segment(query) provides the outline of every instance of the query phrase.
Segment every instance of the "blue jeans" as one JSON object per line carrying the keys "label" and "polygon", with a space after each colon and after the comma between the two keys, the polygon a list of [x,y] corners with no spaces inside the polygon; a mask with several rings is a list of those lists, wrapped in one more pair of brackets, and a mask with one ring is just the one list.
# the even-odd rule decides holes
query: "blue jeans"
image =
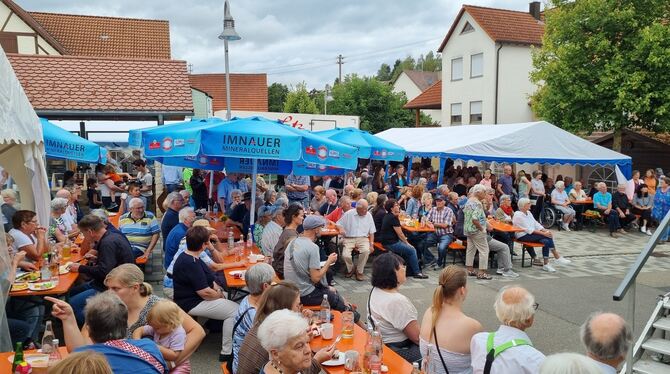
{"label": "blue jeans", "polygon": [[28,337],[32,338],[34,342],[39,342],[41,328],[44,316],[44,305],[38,301],[23,297],[21,298],[10,298],[6,306],[7,317],[25,322],[28,327],[27,333]]}
{"label": "blue jeans", "polygon": [[428,249],[428,247],[434,244],[429,241],[428,233],[418,233],[414,232],[409,234],[407,238],[410,243],[416,248],[418,257],[421,260],[423,260],[423,264],[425,265],[435,261],[435,257]]}
{"label": "blue jeans", "polygon": [[391,244],[384,244],[384,247],[388,249],[402,257],[405,261],[410,270],[411,274],[407,275],[416,275],[421,273],[421,270],[419,268],[418,259],[416,250],[409,245],[401,241]]}
{"label": "blue jeans", "polygon": [[[538,242],[543,244],[542,251],[544,259],[548,258],[551,250],[556,249],[552,238],[549,238],[542,235],[536,234],[528,234],[518,238],[519,241],[530,242]],[[536,258],[536,254],[534,248],[528,248],[528,251],[532,258]]]}
{"label": "blue jeans", "polygon": [[88,282],[74,288],[70,292],[70,300],[69,302],[74,312],[78,325],[81,326],[83,325],[85,318],[84,309],[89,298],[95,296],[99,291],[95,288],[93,286],[91,282]]}
{"label": "blue jeans", "polygon": [[438,254],[437,263],[439,267],[445,267],[446,257],[448,247],[455,239],[452,235],[446,234],[439,237],[437,234],[430,232],[426,240],[428,245],[432,245],[437,244]]}
{"label": "blue jeans", "polygon": [[31,327],[28,323],[22,320],[9,318],[8,317],[7,321],[9,329],[12,345],[15,346],[17,342],[24,342],[30,337]]}
{"label": "blue jeans", "polygon": [[166,184],[165,186],[168,194],[169,193],[170,193],[177,190],[178,186],[178,184]]}

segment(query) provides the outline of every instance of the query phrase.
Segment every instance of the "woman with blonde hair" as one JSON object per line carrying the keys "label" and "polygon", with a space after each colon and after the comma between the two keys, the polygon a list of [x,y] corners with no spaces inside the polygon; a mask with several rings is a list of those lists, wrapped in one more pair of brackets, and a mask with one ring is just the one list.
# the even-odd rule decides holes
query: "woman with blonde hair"
{"label": "woman with blonde hair", "polygon": [[113,374],[112,370],[104,355],[93,351],[84,351],[82,352],[72,353],[48,369],[48,374]]}
{"label": "woman with blonde hair", "polygon": [[366,200],[368,201],[368,211],[372,212],[376,206],[377,202],[377,199],[379,195],[377,192],[371,191],[373,192],[369,192],[366,196]]}
{"label": "woman with blonde hair", "polygon": [[326,202],[325,195],[325,191],[324,187],[316,185],[313,189],[313,198],[311,199],[309,207],[311,211],[315,212],[319,211],[320,207]]}
{"label": "woman with blonde hair", "polygon": [[428,365],[425,369],[426,374],[465,374],[472,373],[470,354],[470,343],[472,336],[479,332],[483,331],[482,325],[476,320],[464,314],[462,308],[468,292],[466,287],[467,275],[465,269],[454,265],[448,265],[440,274],[438,287],[434,291],[432,306],[425,313],[421,324],[420,339],[420,350],[423,358],[427,359]]}
{"label": "woman with blonde hair", "polygon": [[424,192],[424,188],[419,185],[411,187],[411,191],[410,198],[406,204],[406,214],[414,218],[418,218],[419,209],[421,205],[421,199]]}

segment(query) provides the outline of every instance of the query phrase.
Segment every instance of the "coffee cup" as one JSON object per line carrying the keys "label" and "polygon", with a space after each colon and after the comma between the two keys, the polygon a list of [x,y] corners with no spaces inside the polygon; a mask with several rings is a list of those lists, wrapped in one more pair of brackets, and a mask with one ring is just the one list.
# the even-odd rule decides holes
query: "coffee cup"
{"label": "coffee cup", "polygon": [[257,262],[257,256],[255,254],[251,254],[250,256],[249,254],[248,260],[249,258],[249,263],[252,264],[256,264]]}
{"label": "coffee cup", "polygon": [[334,327],[332,323],[322,323],[320,329],[321,327],[321,334],[323,339],[328,340],[333,339]]}

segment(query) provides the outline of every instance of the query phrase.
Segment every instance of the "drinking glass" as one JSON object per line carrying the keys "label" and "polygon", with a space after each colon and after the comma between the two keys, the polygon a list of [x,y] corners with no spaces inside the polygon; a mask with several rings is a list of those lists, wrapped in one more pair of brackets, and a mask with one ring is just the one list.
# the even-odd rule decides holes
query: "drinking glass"
{"label": "drinking glass", "polygon": [[354,313],[351,311],[346,311],[342,313],[342,338],[348,339],[353,338],[354,334]]}

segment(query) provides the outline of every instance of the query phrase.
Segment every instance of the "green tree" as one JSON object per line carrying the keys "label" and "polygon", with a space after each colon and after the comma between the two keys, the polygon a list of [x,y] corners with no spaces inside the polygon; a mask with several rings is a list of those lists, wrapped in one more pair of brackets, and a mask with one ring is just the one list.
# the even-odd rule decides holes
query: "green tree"
{"label": "green tree", "polygon": [[408,56],[402,61],[398,60],[397,59],[392,72],[392,81],[395,81],[402,72],[404,70],[416,70],[416,62],[412,56]]}
{"label": "green tree", "polygon": [[[359,77],[355,75],[347,75],[342,83],[334,86],[332,91],[333,101],[328,103],[328,114],[359,115],[361,122],[361,129],[376,133],[394,127],[412,127],[415,123],[414,113],[402,107],[407,102],[406,95],[393,93],[391,86],[380,81],[373,77]],[[422,116],[422,124],[431,124],[430,116]]]}
{"label": "green tree", "polygon": [[376,75],[376,79],[380,81],[390,81],[392,77],[391,72],[391,68],[388,64],[384,63],[382,63]]}
{"label": "green tree", "polygon": [[306,84],[303,82],[296,86],[295,90],[289,92],[285,100],[283,111],[289,113],[303,113],[316,114],[320,112],[306,88]]}
{"label": "green tree", "polygon": [[286,85],[279,83],[274,83],[268,87],[268,110],[271,112],[282,112],[284,108],[284,104],[289,91],[288,87]]}
{"label": "green tree", "polygon": [[542,48],[535,51],[533,55],[534,70],[530,79],[540,87],[532,97],[532,108],[537,115],[567,130],[588,133],[598,130],[615,130],[614,149],[621,150],[621,130],[625,128],[670,131],[670,31],[667,22],[670,11],[670,3],[666,0],[552,0],[553,8],[546,12],[545,31]]}

